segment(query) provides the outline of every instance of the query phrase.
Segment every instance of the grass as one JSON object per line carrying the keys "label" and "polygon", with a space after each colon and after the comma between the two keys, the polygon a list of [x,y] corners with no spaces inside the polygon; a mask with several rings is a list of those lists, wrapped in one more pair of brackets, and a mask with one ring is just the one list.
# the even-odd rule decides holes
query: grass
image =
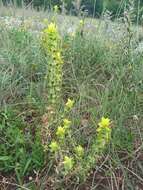
{"label": "grass", "polygon": [[[77,179],[67,181],[52,174],[52,159],[46,157],[46,164],[43,160],[39,134],[42,124],[41,119],[45,113],[47,108],[47,98],[48,90],[46,86],[44,77],[46,73],[47,61],[45,57],[42,53],[38,36],[29,31],[21,31],[16,28],[8,29],[1,26],[0,39],[0,102],[1,106],[0,119],[0,139],[2,156],[0,158],[4,164],[0,165],[0,182],[2,189],[44,189],[77,189],[118,190],[123,189],[134,190],[143,188],[143,154],[142,150],[143,146],[143,133],[142,129],[143,123],[143,82],[142,78],[143,64],[142,55],[134,53],[138,44],[137,32],[133,29],[132,46],[130,47],[128,43],[128,34],[124,24],[117,24],[119,30],[115,27],[110,26],[111,21],[93,21],[87,18],[83,36],[77,35],[72,41],[68,34],[67,29],[74,26],[78,28],[79,24],[79,19],[72,17],[58,16],[59,27],[63,40],[63,51],[64,65],[63,72],[62,101],[61,108],[69,96],[75,100],[75,105],[73,110],[68,116],[72,122],[72,134],[77,142],[85,146],[88,153],[94,137],[94,130],[98,122],[102,116],[109,117],[112,121],[112,138],[109,146],[103,151],[93,169],[89,172],[87,180],[83,183],[78,183]],[[45,15],[43,12],[38,13],[34,12],[41,23]],[[56,186],[52,187],[51,181],[57,179]],[[31,20],[33,12],[26,11]],[[65,21],[60,28],[61,20]],[[22,11],[15,10],[16,14]],[[90,22],[90,28],[87,27]],[[62,113],[62,109],[58,113]],[[74,24],[71,23],[71,19]]]}

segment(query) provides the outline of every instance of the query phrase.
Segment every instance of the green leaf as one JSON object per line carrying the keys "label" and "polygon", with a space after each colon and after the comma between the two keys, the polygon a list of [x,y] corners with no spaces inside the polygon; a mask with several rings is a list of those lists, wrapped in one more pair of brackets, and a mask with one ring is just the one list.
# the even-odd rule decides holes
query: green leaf
{"label": "green leaf", "polygon": [[0,129],[1,131],[4,127],[4,125],[0,124]]}
{"label": "green leaf", "polygon": [[10,157],[8,156],[0,156],[0,161],[6,161],[10,159]]}
{"label": "green leaf", "polygon": [[23,177],[26,172],[32,160],[30,157],[26,164],[23,171]]}

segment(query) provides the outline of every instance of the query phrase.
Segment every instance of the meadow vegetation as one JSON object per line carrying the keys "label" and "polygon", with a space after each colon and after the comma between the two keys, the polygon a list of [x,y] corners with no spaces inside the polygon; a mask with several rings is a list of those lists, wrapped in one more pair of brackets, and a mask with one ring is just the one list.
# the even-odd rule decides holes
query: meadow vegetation
{"label": "meadow vegetation", "polygon": [[[108,15],[106,11],[101,19],[83,18],[79,18],[71,16],[60,15],[56,6],[54,12],[49,14],[27,10],[23,11],[24,17],[16,16],[21,9],[11,10],[12,16],[7,17],[7,9],[3,10],[0,20],[0,188],[3,190],[9,189],[42,190],[71,190],[75,189],[120,190],[130,190],[143,189],[143,104],[143,79],[142,75],[143,71],[142,42],[142,28],[138,26],[134,26],[132,22],[132,12],[129,11],[122,19],[118,19],[113,23]],[[24,13],[28,13],[27,17]],[[34,13],[34,17],[30,16]]]}

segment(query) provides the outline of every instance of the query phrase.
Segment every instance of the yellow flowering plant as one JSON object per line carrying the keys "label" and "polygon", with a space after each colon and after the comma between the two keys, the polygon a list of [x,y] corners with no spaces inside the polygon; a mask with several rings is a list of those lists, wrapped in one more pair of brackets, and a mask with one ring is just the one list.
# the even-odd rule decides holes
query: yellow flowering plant
{"label": "yellow flowering plant", "polygon": [[84,31],[85,19],[84,18],[79,20],[79,24],[76,31],[76,36],[81,37],[83,37]]}
{"label": "yellow flowering plant", "polygon": [[53,22],[52,22],[43,30],[41,40],[41,46],[43,50],[43,51],[48,59],[47,67],[48,67],[47,75],[46,79],[48,88],[48,100],[49,104],[53,106],[58,105],[59,101],[60,103],[61,89],[62,83],[62,79],[63,71],[62,73],[63,59],[61,53],[61,39],[60,35],[58,31],[57,25]]}
{"label": "yellow flowering plant", "polygon": [[64,120],[63,118],[63,125],[64,129],[67,129],[65,130],[69,129],[70,125],[71,125],[71,121],[65,118]]}
{"label": "yellow flowering plant", "polygon": [[82,158],[84,155],[84,148],[80,145],[79,145],[75,147],[75,151],[76,155],[78,158]]}
{"label": "yellow flowering plant", "polygon": [[56,141],[52,141],[50,145],[49,145],[51,153],[52,152],[57,152],[59,150],[59,146],[57,142]]}
{"label": "yellow flowering plant", "polygon": [[59,126],[57,129],[56,133],[57,137],[63,139],[65,136],[66,131],[65,131],[64,127]]}
{"label": "yellow flowering plant", "polygon": [[68,99],[65,105],[65,108],[70,109],[72,109],[74,104],[74,100],[73,100],[69,98]]}
{"label": "yellow flowering plant", "polygon": [[105,144],[110,140],[111,132],[111,126],[110,128],[111,123],[109,118],[102,117],[100,122],[98,123],[99,127],[97,129],[97,131],[96,129],[98,136],[97,134],[97,138],[99,142],[100,145],[101,143],[101,146]]}
{"label": "yellow flowering plant", "polygon": [[84,20],[82,18],[79,22],[81,27],[82,26],[84,25]]}
{"label": "yellow flowering plant", "polygon": [[[47,145],[47,141],[49,134],[50,126],[52,126],[55,119],[56,114],[58,111],[58,107],[60,103],[61,99],[62,79],[63,73],[62,69],[63,65],[62,51],[61,44],[61,39],[60,35],[58,31],[58,28],[55,22],[51,22],[43,29],[41,37],[41,48],[44,54],[47,61],[47,72],[45,77],[45,84],[44,86],[48,89],[47,91],[48,103],[48,107],[50,110],[48,108],[47,112],[47,116],[48,124],[46,125],[44,124],[41,131],[42,135],[42,143],[45,147]],[[64,131],[65,129],[58,128],[57,130],[57,134],[62,138],[64,137]],[[51,150],[55,144],[56,143],[52,144],[51,145]],[[53,112],[51,113],[50,109]]]}
{"label": "yellow flowering plant", "polygon": [[[52,124],[55,128],[50,135],[48,146],[53,159],[56,160],[55,164],[55,172],[60,174],[67,175],[73,173],[86,178],[88,173],[94,166],[100,155],[104,150],[106,146],[110,141],[111,137],[111,122],[109,118],[102,117],[100,121],[96,130],[94,130],[95,134],[93,132],[93,137],[87,151],[84,143],[80,145],[76,142],[79,140],[75,138],[73,131],[73,124],[69,117],[74,105],[75,101],[72,99],[68,98],[66,102],[62,108],[60,114],[57,106],[60,105],[62,85],[63,76],[63,72],[62,70],[64,61],[63,60],[61,46],[61,39],[56,23],[52,22],[44,29],[42,34],[41,41],[41,46],[45,55],[47,59],[47,66],[48,68],[46,80],[48,88],[48,102],[54,112],[58,113],[55,118],[55,120],[52,120]],[[80,33],[83,30],[84,22],[80,20]],[[47,129],[47,134],[50,129],[49,125],[50,121],[49,116],[49,121]]]}
{"label": "yellow flowering plant", "polygon": [[[82,180],[87,178],[88,173],[95,165],[100,155],[104,150],[109,142],[111,138],[111,126],[110,128],[111,122],[109,118],[102,117],[99,123],[98,124],[99,127],[96,130],[96,137],[94,138],[90,147],[87,155],[82,157],[84,158],[81,160],[80,161],[78,168],[78,174],[77,174]],[[83,151],[82,150],[82,149],[79,145],[78,148],[76,146],[76,151],[78,154]]]}
{"label": "yellow flowering plant", "polygon": [[64,159],[63,163],[65,171],[67,172],[71,170],[72,169],[74,165],[74,161],[72,157],[65,156]]}
{"label": "yellow flowering plant", "polygon": [[69,135],[67,135],[71,133],[70,128],[71,124],[72,124],[70,120],[65,117],[62,121],[60,126],[57,128],[56,133],[56,140],[52,141],[49,147],[50,147],[52,153],[59,152],[59,163],[57,162],[56,170],[65,176],[72,177],[78,176],[80,180],[84,180],[87,178],[88,174],[92,169],[94,167],[100,156],[110,141],[111,137],[111,120],[108,118],[102,117],[98,124],[98,126],[96,130],[95,131],[95,135],[93,139],[92,140],[90,147],[89,146],[87,151],[83,145],[77,144],[75,138],[74,140],[74,136]]}
{"label": "yellow flowering plant", "polygon": [[108,118],[102,117],[101,120],[98,125],[101,127],[109,127],[110,125],[110,119]]}

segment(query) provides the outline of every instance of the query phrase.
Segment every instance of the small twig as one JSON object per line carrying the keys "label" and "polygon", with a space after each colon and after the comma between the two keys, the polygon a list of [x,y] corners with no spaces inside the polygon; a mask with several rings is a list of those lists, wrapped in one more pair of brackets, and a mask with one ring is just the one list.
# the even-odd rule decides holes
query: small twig
{"label": "small twig", "polygon": [[131,173],[142,182],[143,182],[143,178],[142,178],[135,173],[131,170],[129,168],[123,167]]}
{"label": "small twig", "polygon": [[109,156],[108,154],[105,159],[98,168],[97,170],[96,168],[96,172],[95,170],[93,177],[92,184],[91,188],[94,188],[94,185],[95,177],[97,173],[102,167],[106,162],[108,160]]}
{"label": "small twig", "polygon": [[9,182],[5,181],[0,181],[1,184],[6,184],[18,187],[23,189],[24,190],[31,190],[27,188],[14,183]]}

